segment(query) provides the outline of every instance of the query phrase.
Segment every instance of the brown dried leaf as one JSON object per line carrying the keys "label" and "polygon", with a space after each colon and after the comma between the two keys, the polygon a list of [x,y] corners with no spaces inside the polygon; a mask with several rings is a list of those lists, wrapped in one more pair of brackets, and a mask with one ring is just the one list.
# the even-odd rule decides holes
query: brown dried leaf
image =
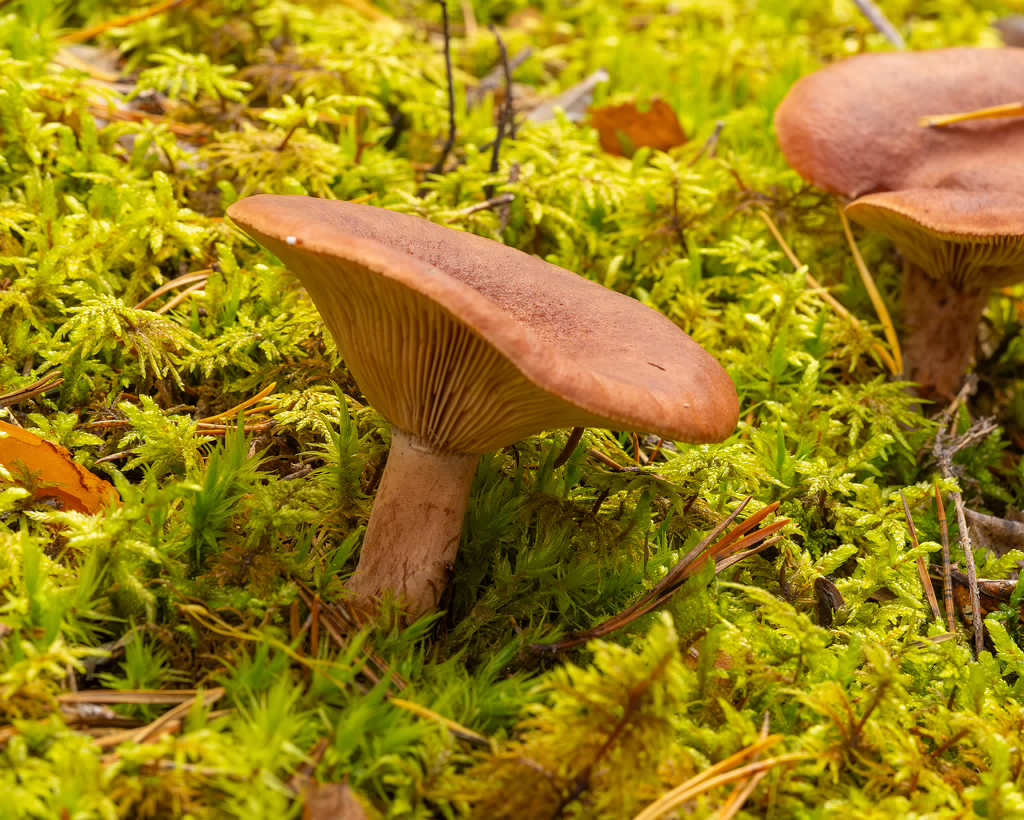
{"label": "brown dried leaf", "polygon": [[650,147],[663,152],[687,142],[687,137],[673,109],[661,99],[655,99],[648,110],[641,111],[636,102],[590,108],[591,125],[597,129],[602,148],[605,152],[619,156],[630,156],[640,147]]}
{"label": "brown dried leaf", "polygon": [[349,785],[344,783],[330,784],[311,782],[304,791],[305,801],[303,812],[303,820],[370,820],[362,804]]}
{"label": "brown dried leaf", "polygon": [[88,514],[92,514],[103,508],[110,501],[120,502],[117,492],[110,483],[96,476],[74,461],[70,452],[19,427],[0,422],[0,431],[7,436],[0,439],[0,465],[8,469],[17,482],[32,492],[34,502],[50,499],[60,508]]}

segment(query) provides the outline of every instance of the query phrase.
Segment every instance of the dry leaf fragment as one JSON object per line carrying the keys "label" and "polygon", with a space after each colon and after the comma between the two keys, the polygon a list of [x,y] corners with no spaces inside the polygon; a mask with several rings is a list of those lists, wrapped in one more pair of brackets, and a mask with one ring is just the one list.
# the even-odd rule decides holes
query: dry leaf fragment
{"label": "dry leaf fragment", "polygon": [[640,147],[650,147],[663,152],[683,144],[688,140],[673,108],[661,99],[655,99],[648,110],[642,111],[634,100],[622,104],[590,108],[591,124],[597,129],[602,148],[605,152],[619,156],[629,156]]}
{"label": "dry leaf fragment", "polygon": [[74,461],[70,452],[19,427],[0,422],[0,432],[7,435],[0,438],[0,465],[6,468],[16,480],[20,478],[31,482],[34,501],[53,499],[64,509],[89,514],[97,512],[111,500],[120,500],[113,486],[108,482],[96,476]]}
{"label": "dry leaf fragment", "polygon": [[579,83],[568,89],[555,98],[538,106],[528,114],[527,120],[531,122],[542,123],[555,120],[555,109],[561,109],[570,121],[577,122],[583,119],[587,109],[591,102],[596,88],[599,84],[609,81],[610,76],[605,69],[599,69]]}
{"label": "dry leaf fragment", "polygon": [[368,816],[361,802],[347,783],[323,784],[313,782],[304,790],[305,802],[303,810],[303,820],[368,820]]}

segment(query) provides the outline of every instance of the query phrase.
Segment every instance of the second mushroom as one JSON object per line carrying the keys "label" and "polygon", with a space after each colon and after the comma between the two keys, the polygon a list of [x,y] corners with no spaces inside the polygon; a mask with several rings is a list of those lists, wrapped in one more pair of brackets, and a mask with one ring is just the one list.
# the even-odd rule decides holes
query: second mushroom
{"label": "second mushroom", "polygon": [[358,595],[372,600],[390,593],[402,599],[410,618],[436,609],[460,543],[464,516],[479,457],[543,430],[586,426],[652,432],[669,439],[693,443],[721,442],[731,434],[738,420],[738,399],[733,383],[718,362],[666,317],[630,298],[498,242],[445,228],[418,218],[368,206],[306,198],[263,195],[239,201],[227,211],[234,223],[283,261],[305,286],[365,397],[393,426],[392,446],[361,549],[359,565],[347,586]]}
{"label": "second mushroom", "polygon": [[846,208],[851,218],[890,237],[904,256],[903,296],[905,377],[919,384],[924,397],[950,397],[956,393],[974,353],[978,325],[992,288],[1024,280],[1024,119],[972,121],[941,129],[921,127],[922,117],[983,109],[1021,99],[1024,50],[965,49],[871,54],[844,60],[798,82],[777,110],[775,123],[782,151],[792,167],[813,184],[852,201]]}

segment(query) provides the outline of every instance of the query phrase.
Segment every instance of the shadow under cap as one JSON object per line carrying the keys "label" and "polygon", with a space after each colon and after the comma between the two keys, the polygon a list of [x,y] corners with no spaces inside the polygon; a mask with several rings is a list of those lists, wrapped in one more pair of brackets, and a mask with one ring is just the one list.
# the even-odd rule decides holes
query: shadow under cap
{"label": "shadow under cap", "polygon": [[1003,153],[1008,159],[1024,152],[1024,120],[993,120],[969,122],[946,128],[923,128],[918,123],[923,116],[970,111],[1019,100],[1024,94],[1024,54],[1023,50],[958,48],[932,51],[870,54],[845,59],[798,81],[776,111],[775,126],[782,151],[792,168],[818,187],[851,199],[870,193],[924,185],[912,178],[923,165],[951,170],[973,161],[979,153]]}
{"label": "shadow under cap", "polygon": [[695,443],[722,441],[734,431],[739,412],[736,388],[720,364],[671,321],[638,301],[500,243],[380,208],[311,198],[261,195],[236,202],[227,212],[233,221],[282,260],[309,291],[353,375],[371,403],[396,426],[441,449],[469,453],[487,453],[544,429],[589,426],[656,433],[666,438]]}

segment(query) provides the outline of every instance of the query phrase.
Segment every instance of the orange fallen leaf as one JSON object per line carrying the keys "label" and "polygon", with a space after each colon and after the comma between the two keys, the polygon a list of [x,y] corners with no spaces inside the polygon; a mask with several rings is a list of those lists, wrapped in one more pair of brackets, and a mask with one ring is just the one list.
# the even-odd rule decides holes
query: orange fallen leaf
{"label": "orange fallen leaf", "polygon": [[0,438],[0,465],[6,468],[16,480],[21,480],[31,490],[35,501],[53,499],[64,509],[90,514],[97,512],[112,499],[119,503],[117,492],[110,483],[96,476],[74,461],[69,451],[16,426],[0,422],[0,432],[7,436]]}
{"label": "orange fallen leaf", "polygon": [[629,156],[642,146],[664,151],[683,144],[688,140],[672,107],[660,99],[655,99],[648,110],[642,112],[636,102],[590,108],[591,124],[597,129],[602,148],[605,152],[619,156]]}

